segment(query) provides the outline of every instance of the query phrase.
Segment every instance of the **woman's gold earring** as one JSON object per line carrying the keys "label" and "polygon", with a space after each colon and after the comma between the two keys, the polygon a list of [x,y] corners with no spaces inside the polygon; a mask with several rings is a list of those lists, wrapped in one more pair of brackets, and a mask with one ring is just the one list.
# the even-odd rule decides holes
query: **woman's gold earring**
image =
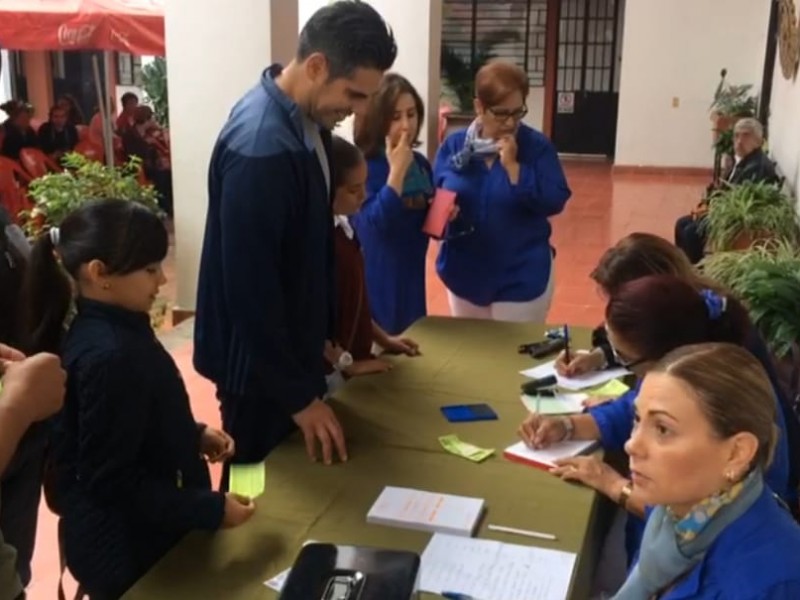
{"label": "woman's gold earring", "polygon": [[109,290],[111,287],[109,283],[105,283],[102,285],[102,289],[105,290]]}
{"label": "woman's gold earring", "polygon": [[728,471],[725,476],[726,480],[730,483],[733,483],[735,480],[735,475],[732,471]]}

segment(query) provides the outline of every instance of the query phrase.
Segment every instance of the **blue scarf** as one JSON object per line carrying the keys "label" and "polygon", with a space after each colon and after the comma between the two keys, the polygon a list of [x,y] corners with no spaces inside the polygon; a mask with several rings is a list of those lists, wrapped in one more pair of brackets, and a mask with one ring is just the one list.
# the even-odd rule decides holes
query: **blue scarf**
{"label": "blue scarf", "polygon": [[480,121],[476,118],[469,126],[466,132],[463,149],[451,156],[451,165],[455,171],[463,171],[469,164],[473,158],[486,159],[498,154],[497,143],[493,140],[479,137],[480,131]]}
{"label": "blue scarf", "polygon": [[660,505],[654,509],[647,522],[641,546],[641,554],[638,562],[621,588],[611,600],[647,600],[667,589],[703,559],[706,553],[722,531],[741,516],[757,501],[763,490],[763,475],[760,469],[755,469],[741,482],[728,491],[721,492],[695,506],[683,519],[676,519],[666,507]]}

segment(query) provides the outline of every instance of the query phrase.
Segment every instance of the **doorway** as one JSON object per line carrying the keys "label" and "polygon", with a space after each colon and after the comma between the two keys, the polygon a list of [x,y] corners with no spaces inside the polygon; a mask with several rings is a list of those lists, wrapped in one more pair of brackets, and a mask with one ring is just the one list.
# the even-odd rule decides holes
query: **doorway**
{"label": "doorway", "polygon": [[580,154],[614,156],[618,111],[621,32],[620,21],[624,0],[562,0],[558,20],[557,61],[554,85],[550,91],[553,95],[552,139],[559,152]]}

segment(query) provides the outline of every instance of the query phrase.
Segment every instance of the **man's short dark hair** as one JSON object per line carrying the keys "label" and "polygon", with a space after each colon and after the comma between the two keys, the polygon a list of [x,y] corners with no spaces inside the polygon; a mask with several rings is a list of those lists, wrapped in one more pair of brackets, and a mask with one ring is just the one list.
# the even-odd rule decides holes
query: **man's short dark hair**
{"label": "man's short dark hair", "polygon": [[328,61],[330,79],[350,77],[358,67],[386,71],[391,68],[398,53],[393,33],[376,10],[369,5],[359,0],[340,0],[318,10],[304,26],[299,37],[297,57],[301,62],[316,52],[324,54]]}
{"label": "man's short dark hair", "polygon": [[121,100],[121,101],[124,107],[129,101],[134,101],[138,103],[139,99],[137,95],[131,92],[127,92],[122,95]]}

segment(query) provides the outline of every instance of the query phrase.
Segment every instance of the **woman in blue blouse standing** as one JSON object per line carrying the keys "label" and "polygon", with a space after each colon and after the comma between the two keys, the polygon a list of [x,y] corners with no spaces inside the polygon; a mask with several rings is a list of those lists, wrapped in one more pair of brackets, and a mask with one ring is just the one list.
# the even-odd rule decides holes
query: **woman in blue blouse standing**
{"label": "woman in blue blouse standing", "polygon": [[526,100],[529,89],[527,74],[517,65],[499,61],[487,64],[478,71],[475,82],[477,119],[467,129],[450,135],[439,150],[434,167],[435,186],[456,192],[462,224],[458,232],[454,222],[436,260],[438,273],[448,289],[453,316],[513,321],[544,322],[552,298],[553,288],[552,250],[550,244],[551,229],[548,218],[561,212],[571,194],[554,147],[543,134],[520,122],[527,113]]}
{"label": "woman in blue blouse standing", "polygon": [[412,151],[419,143],[419,136],[424,118],[424,105],[418,93],[408,80],[397,74],[386,74],[378,92],[373,98],[366,114],[355,122],[355,141],[366,157],[368,166],[367,197],[359,212],[350,218],[364,254],[366,282],[373,318],[389,335],[398,335],[426,313],[425,270],[428,238],[422,231],[433,189],[430,163],[422,154]]}

